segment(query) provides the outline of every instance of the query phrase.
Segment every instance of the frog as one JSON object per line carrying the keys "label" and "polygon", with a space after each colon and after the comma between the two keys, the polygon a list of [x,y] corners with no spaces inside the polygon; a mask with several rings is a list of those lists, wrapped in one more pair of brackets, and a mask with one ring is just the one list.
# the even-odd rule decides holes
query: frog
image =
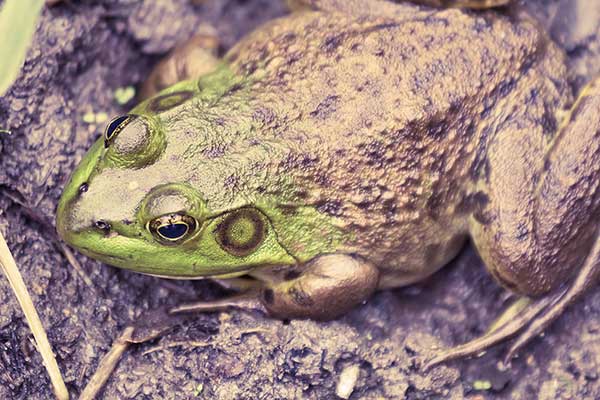
{"label": "frog", "polygon": [[[205,38],[183,45],[156,71],[144,91],[149,96],[127,113],[113,119],[79,164],[66,185],[57,209],[56,225],[60,238],[87,256],[124,269],[171,279],[210,279],[235,292],[232,296],[173,307],[170,313],[215,312],[232,309],[259,311],[275,319],[333,320],[366,302],[376,291],[403,287],[424,281],[450,262],[470,240],[495,281],[520,299],[504,311],[489,331],[467,342],[441,351],[423,365],[425,370],[442,362],[479,353],[494,345],[514,338],[505,360],[509,360],[597,282],[600,265],[600,79],[592,80],[576,98],[568,81],[565,55],[532,18],[523,13],[487,9],[507,2],[469,0],[418,4],[380,0],[295,0],[295,12],[271,21],[246,35],[219,59],[215,42]],[[434,3],[451,3],[462,7],[429,7]]]}

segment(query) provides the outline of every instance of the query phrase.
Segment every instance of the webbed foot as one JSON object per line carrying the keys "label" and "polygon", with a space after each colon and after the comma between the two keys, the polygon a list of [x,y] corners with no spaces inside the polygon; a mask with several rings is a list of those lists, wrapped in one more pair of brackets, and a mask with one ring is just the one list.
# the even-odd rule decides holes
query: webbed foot
{"label": "webbed foot", "polygon": [[[493,324],[491,329],[484,335],[461,345],[443,351],[424,365],[424,371],[444,362],[477,354],[496,344],[517,336],[515,340],[510,347],[503,361],[505,365],[509,364],[511,359],[529,342],[540,334],[565,311],[567,307],[578,299],[598,280],[600,273],[600,237],[593,246],[576,278],[570,285],[542,298],[529,302],[523,307],[516,307],[513,303],[496,321],[502,322]],[[515,304],[524,300],[519,299]]]}

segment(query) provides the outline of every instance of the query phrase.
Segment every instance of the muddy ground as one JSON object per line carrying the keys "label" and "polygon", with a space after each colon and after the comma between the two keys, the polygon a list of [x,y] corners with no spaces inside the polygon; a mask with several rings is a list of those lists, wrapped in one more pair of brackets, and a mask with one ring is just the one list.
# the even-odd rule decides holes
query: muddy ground
{"label": "muddy ground", "polygon": [[[360,371],[351,399],[403,398],[502,399],[600,399],[600,290],[596,289],[564,315],[542,338],[531,342],[506,372],[497,368],[505,347],[499,346],[481,358],[451,363],[424,375],[418,369],[419,361],[432,355],[435,348],[459,343],[481,334],[510,298],[488,275],[476,254],[468,246],[454,263],[421,285],[377,294],[369,303],[334,322],[293,321],[286,323],[239,312],[196,315],[159,340],[135,347],[124,356],[102,394],[103,399],[332,399],[342,370],[357,365]],[[208,0],[202,5],[186,0],[160,1],[106,0],[102,1],[70,1],[45,10],[21,76],[8,94],[0,99],[0,128],[12,130],[10,135],[0,133],[0,228],[14,253],[47,331],[73,399],[77,397],[120,330],[145,310],[197,297],[212,298],[223,292],[208,282],[172,282],[115,269],[77,255],[93,285],[86,284],[52,243],[53,234],[27,212],[27,207],[51,224],[62,186],[88,146],[102,132],[106,117],[124,112],[131,104],[120,106],[113,96],[117,88],[138,85],[155,62],[178,41],[189,37],[202,22],[211,23],[218,29],[224,49],[262,22],[287,12],[278,0]],[[48,379],[21,312],[5,278],[0,279],[0,399],[50,399],[52,395]],[[526,4],[569,54],[572,84],[576,88],[600,71],[600,2],[585,0],[538,0]]]}

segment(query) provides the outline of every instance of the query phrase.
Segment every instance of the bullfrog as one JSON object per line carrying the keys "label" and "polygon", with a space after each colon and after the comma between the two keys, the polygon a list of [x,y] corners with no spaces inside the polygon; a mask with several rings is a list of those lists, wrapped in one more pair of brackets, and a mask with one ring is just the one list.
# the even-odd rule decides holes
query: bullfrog
{"label": "bullfrog", "polygon": [[[600,80],[593,80],[575,100],[568,82],[565,56],[531,18],[521,12],[443,8],[375,0],[294,0],[296,12],[272,21],[244,37],[220,59],[214,55],[215,43],[203,39],[181,47],[155,76],[148,92],[159,90],[128,112],[112,120],[73,173],[58,204],[56,224],[60,237],[83,254],[121,268],[167,278],[186,279],[210,278],[238,292],[230,297],[174,307],[170,312],[217,311],[232,308],[259,310],[275,318],[333,319],[366,301],[377,290],[401,287],[423,281],[452,260],[470,239],[491,275],[504,287],[527,301],[507,310],[484,336],[442,352],[425,366],[473,354],[518,335],[508,352],[509,357],[542,331],[595,282],[600,268]],[[468,1],[434,2],[479,7],[504,1]]]}

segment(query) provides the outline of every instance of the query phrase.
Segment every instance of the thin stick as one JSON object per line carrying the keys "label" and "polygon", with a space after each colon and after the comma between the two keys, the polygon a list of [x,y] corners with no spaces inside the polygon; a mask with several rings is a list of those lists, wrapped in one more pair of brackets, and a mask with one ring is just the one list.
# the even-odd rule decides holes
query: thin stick
{"label": "thin stick", "polygon": [[39,351],[42,357],[43,363],[49,374],[56,398],[60,400],[69,400],[69,394],[64,382],[45,331],[14,259],[1,233],[0,234],[0,265],[4,271],[22,309],[35,340]]}
{"label": "thin stick", "polygon": [[60,248],[67,259],[69,263],[75,270],[83,281],[88,287],[91,290],[96,294],[96,290],[91,279],[84,270],[79,262],[76,258],[73,253],[65,244],[61,242],[57,239],[56,242]]}
{"label": "thin stick", "polygon": [[79,400],[92,400],[96,398],[98,394],[102,389],[124,353],[131,344],[132,336],[135,328],[131,326],[127,326],[123,331],[121,335],[114,342],[110,350],[102,359],[96,371],[80,395]]}

